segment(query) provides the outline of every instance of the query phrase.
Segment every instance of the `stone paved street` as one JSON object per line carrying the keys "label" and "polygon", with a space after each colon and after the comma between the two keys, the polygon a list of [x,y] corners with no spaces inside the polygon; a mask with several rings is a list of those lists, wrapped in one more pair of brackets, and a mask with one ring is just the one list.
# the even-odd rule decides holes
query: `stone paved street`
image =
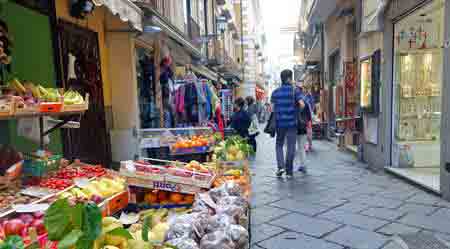
{"label": "stone paved street", "polygon": [[264,134],[259,136],[257,157],[252,164],[252,177],[253,191],[251,203],[252,207],[252,249],[340,249],[348,248],[355,249],[401,249],[388,239],[394,234],[422,232],[435,234],[442,238],[450,241],[450,203],[444,201],[384,172],[373,172],[364,164],[356,161],[353,155],[345,152],[339,152],[334,144],[324,141],[314,141],[315,152],[308,154],[308,175],[297,173],[294,180],[288,181],[274,177],[275,163],[274,140]]}

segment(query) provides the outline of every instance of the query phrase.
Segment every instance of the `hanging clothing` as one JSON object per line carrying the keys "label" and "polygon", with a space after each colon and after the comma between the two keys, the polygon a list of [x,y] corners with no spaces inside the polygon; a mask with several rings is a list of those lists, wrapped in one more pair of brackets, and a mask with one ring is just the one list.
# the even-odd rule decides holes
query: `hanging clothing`
{"label": "hanging clothing", "polygon": [[[211,83],[206,84],[208,85],[209,91],[211,94],[211,105],[214,110],[215,110],[216,107],[219,102],[220,105],[219,98],[216,93],[214,89],[214,88]],[[212,112],[215,117],[215,115],[217,113],[214,112]]]}
{"label": "hanging clothing", "polygon": [[211,120],[213,115],[212,116],[214,106],[212,106],[212,95],[211,90],[206,82],[203,84],[203,88],[206,95],[206,108],[205,110],[206,114],[206,118],[207,120]]}
{"label": "hanging clothing", "polygon": [[222,111],[220,103],[218,103],[217,105],[216,103],[215,113],[216,121],[218,128],[219,132],[223,133],[222,134],[223,139],[224,137],[224,123],[222,115]]}

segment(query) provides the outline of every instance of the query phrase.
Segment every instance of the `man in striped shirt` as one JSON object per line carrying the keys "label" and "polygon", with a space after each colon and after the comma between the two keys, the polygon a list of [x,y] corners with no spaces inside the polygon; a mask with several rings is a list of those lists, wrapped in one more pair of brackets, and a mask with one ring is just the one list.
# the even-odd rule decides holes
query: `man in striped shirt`
{"label": "man in striped shirt", "polygon": [[[300,89],[295,86],[292,81],[293,77],[292,71],[287,69],[282,71],[280,75],[282,83],[282,85],[273,92],[271,98],[271,102],[273,107],[273,111],[275,115],[276,127],[276,154],[278,170],[277,169],[276,176],[281,177],[286,171],[287,178],[291,179],[293,175],[293,163],[295,156],[295,152],[297,132],[297,115],[300,109],[299,108],[303,109],[305,105],[304,97]],[[286,161],[284,158],[284,153],[283,148],[286,140],[287,144],[287,150]]]}

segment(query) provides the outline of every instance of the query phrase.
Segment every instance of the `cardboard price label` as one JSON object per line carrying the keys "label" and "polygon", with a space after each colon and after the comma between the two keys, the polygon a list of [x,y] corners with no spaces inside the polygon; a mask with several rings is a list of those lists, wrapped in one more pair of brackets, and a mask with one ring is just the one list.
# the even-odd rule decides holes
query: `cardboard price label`
{"label": "cardboard price label", "polygon": [[169,182],[153,181],[153,188],[155,189],[167,191],[172,192],[181,192],[182,188],[180,184],[170,183]]}

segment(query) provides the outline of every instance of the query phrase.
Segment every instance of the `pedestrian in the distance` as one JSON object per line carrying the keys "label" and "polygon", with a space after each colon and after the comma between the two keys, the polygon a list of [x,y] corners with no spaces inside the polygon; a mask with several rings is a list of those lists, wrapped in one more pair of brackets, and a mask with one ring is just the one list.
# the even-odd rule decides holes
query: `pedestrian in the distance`
{"label": "pedestrian in the distance", "polygon": [[[271,98],[271,102],[273,106],[273,111],[275,116],[276,126],[276,154],[278,170],[277,169],[276,176],[281,177],[285,172],[287,178],[290,179],[293,177],[293,164],[295,155],[297,132],[298,132],[297,125],[297,116],[299,108],[303,109],[305,105],[302,92],[299,88],[295,87],[292,81],[293,77],[293,72],[287,69],[282,71],[280,75],[282,83],[283,84],[273,92]],[[284,144],[287,143],[287,147],[286,160],[284,153]]]}
{"label": "pedestrian in the distance", "polygon": [[240,97],[235,100],[234,107],[235,111],[232,116],[231,119],[231,128],[233,128],[237,133],[240,137],[248,139],[249,137],[249,129],[251,122],[251,118],[247,111],[245,109],[245,100],[241,97]]}
{"label": "pedestrian in the distance", "polygon": [[258,120],[257,116],[258,110],[256,102],[254,98],[250,96],[248,96],[247,98],[246,96],[247,107],[247,111],[250,116],[251,120],[251,124],[249,128],[249,143],[252,147],[254,151],[255,153],[257,149],[257,145],[256,138],[259,135]]}
{"label": "pedestrian in the distance", "polygon": [[313,95],[312,97],[311,91],[312,90],[308,89],[305,97],[308,108],[311,115],[310,121],[307,124],[307,134],[306,134],[308,142],[309,143],[305,144],[307,152],[312,151],[312,124],[314,109],[315,105]]}
{"label": "pedestrian in the distance", "polygon": [[297,150],[295,160],[298,165],[298,171],[305,173],[307,173],[306,158],[306,153],[308,138],[308,131],[309,125],[312,119],[312,114],[310,104],[306,103],[304,108],[298,109],[298,113],[297,136]]}

